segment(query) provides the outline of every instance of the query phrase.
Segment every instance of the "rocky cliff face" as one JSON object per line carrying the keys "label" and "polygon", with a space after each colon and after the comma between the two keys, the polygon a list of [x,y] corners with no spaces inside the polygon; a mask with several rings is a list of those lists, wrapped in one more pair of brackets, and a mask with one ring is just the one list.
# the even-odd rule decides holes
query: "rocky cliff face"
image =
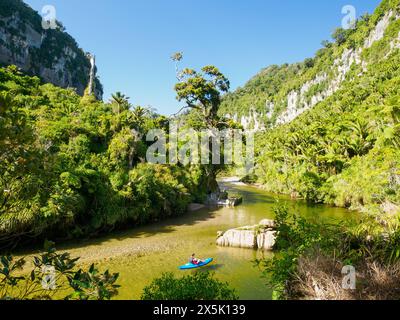
{"label": "rocky cliff face", "polygon": [[[363,72],[367,70],[368,66],[368,62],[362,60],[363,50],[370,48],[377,42],[383,38],[386,30],[389,26],[391,22],[395,22],[400,18],[399,14],[394,14],[393,10],[389,10],[379,21],[376,26],[365,41],[363,46],[356,49],[350,48],[345,48],[341,56],[334,60],[333,64],[329,71],[333,76],[329,78],[326,73],[319,74],[312,80],[304,84],[299,91],[291,91],[287,98],[287,108],[278,118],[276,124],[279,125],[290,122],[306,111],[310,109],[320,102],[331,96],[339,89],[341,84],[346,78],[346,76],[351,69],[353,65],[362,65]],[[323,84],[324,89],[309,96],[307,101],[307,94],[313,86]],[[387,53],[391,54],[391,50]]]}
{"label": "rocky cliff face", "polygon": [[[78,94],[83,95],[89,85],[91,70],[90,56],[79,48],[75,40],[68,34],[64,30],[60,24],[56,29],[42,29],[42,19],[40,15],[29,7],[20,0],[1,0],[0,9],[0,64],[5,65],[15,65],[22,69],[26,73],[40,77],[44,82],[48,82],[63,88],[75,88]],[[102,98],[103,90],[101,84],[97,77],[94,80],[94,93],[98,99]]]}
{"label": "rocky cliff face", "polygon": [[[359,41],[330,44],[332,46],[320,50],[315,57],[301,64],[283,66],[277,71],[277,67],[265,69],[242,88],[227,96],[221,109],[222,115],[235,120],[247,130],[254,131],[262,131],[269,128],[289,123],[305,112],[311,109],[319,103],[330,97],[341,88],[343,82],[347,79],[350,72],[355,68],[359,68],[359,76],[368,71],[368,66],[376,62],[376,57],[369,57],[368,52],[371,47],[381,45],[386,57],[400,47],[400,34],[397,30],[400,18],[400,5],[398,0],[390,1],[384,0],[374,15],[377,19],[370,18],[358,24],[358,28],[353,32],[353,38]],[[385,36],[391,38],[390,47],[384,47],[381,42]]]}

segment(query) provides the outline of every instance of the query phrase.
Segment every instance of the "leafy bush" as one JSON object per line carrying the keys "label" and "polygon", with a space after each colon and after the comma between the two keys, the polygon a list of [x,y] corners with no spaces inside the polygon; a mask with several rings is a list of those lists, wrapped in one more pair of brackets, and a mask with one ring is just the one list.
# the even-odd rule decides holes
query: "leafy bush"
{"label": "leafy bush", "polygon": [[298,259],[311,248],[316,245],[320,246],[322,245],[327,246],[333,243],[335,238],[329,231],[328,226],[324,226],[307,222],[305,219],[296,215],[290,215],[286,207],[277,206],[275,209],[275,216],[277,236],[275,248],[278,252],[272,259],[262,259],[255,262],[262,268],[263,273],[269,284],[273,289],[273,298],[278,300],[286,297],[286,287],[289,281],[293,279],[297,269]]}
{"label": "leafy bush", "polygon": [[165,273],[160,278],[156,279],[148,286],[144,290],[141,299],[144,300],[220,300],[237,300],[238,298],[235,291],[229,287],[228,283],[224,283],[214,278],[214,275],[207,272],[197,272],[192,275],[185,276],[181,278],[177,278],[171,273]]}
{"label": "leafy bush", "polygon": [[203,166],[175,166],[144,164],[148,142],[144,140],[147,131],[166,121],[146,108],[132,108],[124,95],[115,95],[115,99],[107,104],[88,96],[80,97],[73,91],[58,88],[50,84],[41,85],[39,79],[25,76],[14,67],[0,68],[0,191],[0,249],[21,245],[33,238],[39,241],[49,238],[55,239],[88,236],[112,230],[146,223],[184,213],[189,203],[193,201],[203,201],[206,197],[208,183]]}
{"label": "leafy bush", "polygon": [[[392,268],[397,270],[400,262],[400,220],[399,216],[366,215],[361,221],[350,221],[337,225],[333,225],[311,222],[295,215],[291,215],[285,207],[277,207],[275,211],[276,215],[277,239],[275,247],[277,254],[271,259],[256,261],[270,285],[274,290],[274,299],[290,299],[321,298],[313,290],[318,287],[320,294],[326,289],[324,296],[327,299],[334,296],[334,288],[341,287],[341,283],[334,282],[343,279],[338,272],[338,266],[350,265],[355,267],[365,279],[375,279]],[[353,298],[368,298],[367,292],[371,292],[375,287],[377,296],[398,296],[398,292],[393,290],[393,282],[388,283],[380,282],[362,284]],[[320,269],[306,269],[305,265],[321,266]],[[398,279],[398,271],[392,273]],[[333,272],[328,280],[329,269]],[[313,292],[313,296],[304,296],[308,293]],[[344,297],[349,297],[342,292]]]}
{"label": "leafy bush", "polygon": [[119,274],[110,274],[109,271],[102,273],[92,264],[88,270],[77,269],[76,264],[79,258],[71,258],[68,253],[61,254],[57,253],[53,243],[47,242],[45,246],[46,252],[38,256],[33,257],[33,269],[29,272],[23,268],[26,264],[26,258],[16,260],[11,256],[1,256],[0,259],[1,266],[0,271],[0,300],[52,300],[55,296],[58,300],[62,297],[67,300],[108,300],[118,294],[119,285],[116,284]]}

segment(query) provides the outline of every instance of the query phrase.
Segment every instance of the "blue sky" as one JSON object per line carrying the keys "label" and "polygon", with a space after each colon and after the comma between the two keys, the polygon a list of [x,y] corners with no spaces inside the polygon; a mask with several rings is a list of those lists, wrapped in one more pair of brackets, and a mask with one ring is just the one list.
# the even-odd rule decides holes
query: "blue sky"
{"label": "blue sky", "polygon": [[100,78],[105,90],[104,100],[108,100],[111,93],[120,91],[128,95],[134,105],[152,106],[163,114],[171,114],[180,108],[180,103],[175,100],[174,85],[176,80],[174,65],[170,59],[171,54],[178,51],[183,51],[185,55],[183,66],[198,68],[202,66],[211,64],[215,65],[231,80],[232,90],[243,85],[261,69],[269,65],[301,61],[312,56],[321,46],[322,40],[329,39],[333,30],[341,25],[343,6],[350,4],[356,8],[358,16],[371,11],[381,2],[377,0],[200,0],[24,0],[36,10],[40,12],[44,5],[52,5],[56,8],[58,20],[62,21],[68,31],[77,41],[83,49],[96,55]]}

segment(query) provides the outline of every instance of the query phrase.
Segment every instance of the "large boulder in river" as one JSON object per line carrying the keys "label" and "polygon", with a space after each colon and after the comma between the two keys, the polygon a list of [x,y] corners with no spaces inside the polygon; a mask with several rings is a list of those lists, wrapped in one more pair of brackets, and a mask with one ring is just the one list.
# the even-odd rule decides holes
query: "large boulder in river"
{"label": "large boulder in river", "polygon": [[254,249],[256,245],[255,233],[254,230],[236,229],[231,229],[221,235],[217,240],[217,245],[225,247],[248,248]]}
{"label": "large boulder in river", "polygon": [[217,239],[216,243],[218,246],[227,247],[246,248],[251,249],[272,250],[275,244],[276,238],[276,231],[274,231],[275,222],[272,220],[263,220],[259,225],[251,226],[228,230],[225,233],[220,231],[217,235]]}

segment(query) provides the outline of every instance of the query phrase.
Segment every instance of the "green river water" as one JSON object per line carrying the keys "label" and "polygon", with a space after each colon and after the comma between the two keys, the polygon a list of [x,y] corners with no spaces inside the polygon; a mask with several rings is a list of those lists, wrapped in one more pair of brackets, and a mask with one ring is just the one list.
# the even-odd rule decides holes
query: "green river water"
{"label": "green river water", "polygon": [[[243,197],[243,204],[235,208],[205,209],[177,218],[123,232],[116,233],[100,239],[84,241],[64,246],[58,249],[67,250],[74,256],[81,256],[83,264],[95,262],[99,264],[101,268],[120,273],[119,283],[121,287],[118,299],[139,299],[143,288],[163,272],[172,272],[179,275],[206,270],[215,271],[217,278],[223,281],[228,281],[232,287],[236,289],[241,299],[271,299],[271,291],[266,285],[265,279],[261,278],[261,272],[254,266],[253,261],[258,257],[268,257],[273,253],[263,253],[247,249],[225,248],[217,247],[215,243],[217,231],[249,225],[253,225],[265,218],[274,218],[273,209],[277,199],[286,204],[290,210],[308,218],[338,221],[349,217],[352,213],[344,209],[320,205],[310,205],[303,201],[293,201],[285,197],[280,197],[272,195],[254,187],[228,184],[224,186]],[[214,263],[200,271],[180,271],[177,267],[187,262],[193,251],[201,258],[214,257]]]}

